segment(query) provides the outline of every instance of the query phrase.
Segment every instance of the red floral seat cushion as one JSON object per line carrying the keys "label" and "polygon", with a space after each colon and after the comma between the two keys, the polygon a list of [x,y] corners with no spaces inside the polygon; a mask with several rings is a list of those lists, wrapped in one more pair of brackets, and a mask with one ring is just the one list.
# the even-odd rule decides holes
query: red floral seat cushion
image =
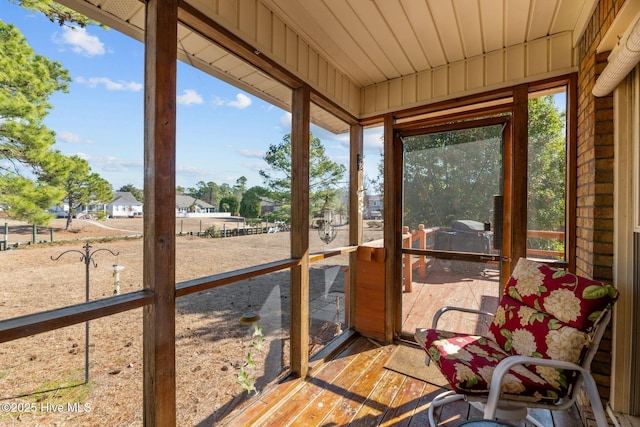
{"label": "red floral seat cushion", "polygon": [[514,299],[522,302],[528,306],[549,314],[570,326],[585,331],[592,327],[607,306],[614,303],[618,295],[616,289],[604,283],[577,276],[564,270],[556,269],[540,263],[522,258],[518,262],[505,288],[504,293]]}
{"label": "red floral seat cushion", "polygon": [[488,337],[494,341],[504,350],[510,354],[544,358],[579,363],[590,338],[587,334],[562,322],[551,316],[526,305],[504,294],[501,300],[492,323],[489,329]]}
{"label": "red floral seat cushion", "polygon": [[[483,395],[487,394],[495,366],[503,359],[510,355],[491,340],[481,336],[461,334],[431,329],[424,330],[425,349],[432,361],[436,363],[454,391],[458,393]],[[502,385],[501,396],[513,399],[553,403],[566,394],[566,382],[554,380],[557,376],[555,368],[550,375],[538,375],[533,367],[516,366],[505,375]],[[550,377],[552,381],[545,380],[545,376]],[[548,369],[541,369],[542,374]]]}

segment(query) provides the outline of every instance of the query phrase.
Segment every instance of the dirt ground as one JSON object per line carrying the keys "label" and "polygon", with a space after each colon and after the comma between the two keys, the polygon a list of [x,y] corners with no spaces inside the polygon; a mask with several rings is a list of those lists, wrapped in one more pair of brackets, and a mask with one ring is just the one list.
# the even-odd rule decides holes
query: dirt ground
{"label": "dirt ground", "polygon": [[[129,426],[142,425],[142,310],[138,309],[47,333],[32,336],[0,345],[0,426]],[[289,293],[289,274],[286,270],[182,298],[177,301],[176,334],[176,370],[178,426],[219,425],[225,416],[247,401],[247,394],[238,383],[241,367],[255,383],[258,392],[288,369]],[[142,218],[108,220],[97,222],[73,219],[72,230],[64,231],[65,219],[54,220],[50,227],[38,227],[34,245],[32,226],[0,217],[0,227],[7,223],[10,250],[0,251],[0,320],[85,302],[87,287],[87,265],[81,260],[90,237],[89,300],[99,299],[114,295],[115,285],[113,265],[123,266],[120,276],[120,293],[143,289]],[[288,258],[290,234],[286,232],[213,239],[197,237],[198,232],[211,226],[242,228],[242,223],[208,219],[178,219],[176,225],[176,282],[180,282]],[[312,265],[310,299],[312,337],[310,352],[314,352],[344,327],[344,269],[349,256],[339,256]],[[345,226],[331,245],[324,245],[312,229],[310,236],[311,252],[346,245],[348,232]],[[247,312],[258,312],[264,340],[260,346],[253,346],[260,336],[252,336],[253,328],[238,321]],[[87,329],[89,333],[89,384],[84,384]],[[365,231],[365,240],[382,239],[382,229]],[[255,370],[249,362],[249,352],[255,363]],[[0,228],[0,241],[5,229]]]}

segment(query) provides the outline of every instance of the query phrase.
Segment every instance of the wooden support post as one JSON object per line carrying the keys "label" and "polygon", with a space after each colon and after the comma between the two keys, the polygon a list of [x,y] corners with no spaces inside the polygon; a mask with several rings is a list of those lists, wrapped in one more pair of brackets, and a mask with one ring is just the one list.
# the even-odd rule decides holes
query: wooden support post
{"label": "wooden support post", "polygon": [[394,133],[394,118],[390,113],[384,116],[384,198],[383,202],[384,210],[384,229],[383,234],[386,251],[385,273],[385,341],[392,342],[396,332],[399,333],[401,326],[401,295],[402,291],[401,272],[401,233],[402,229],[401,220],[401,200],[402,178],[401,174],[402,160],[402,150],[401,141],[396,139]]}
{"label": "wooden support post", "polygon": [[176,426],[175,339],[175,187],[176,80],[177,58],[177,0],[148,0],[146,4],[145,59],[145,95],[144,156],[145,162],[144,189],[145,195],[143,275],[144,289],[153,292],[153,304],[144,307],[143,331],[144,387],[144,426]]}
{"label": "wooden support post", "polygon": [[[402,280],[405,292],[412,292],[412,255],[408,254],[404,254],[403,259]],[[412,244],[412,236],[408,226],[403,226],[402,245],[403,248],[411,248]]]}
{"label": "wooden support post", "polygon": [[512,268],[520,257],[526,257],[527,235],[527,205],[528,161],[527,157],[528,147],[528,86],[525,84],[517,86],[514,90],[514,122],[513,126],[512,187],[510,203],[512,207],[517,207],[517,211],[511,210],[511,245],[510,264],[504,273],[503,277],[510,275]]}
{"label": "wooden support post", "polygon": [[[364,159],[363,152],[363,125],[356,124],[351,126],[350,131],[350,188],[349,211],[349,244],[353,246],[360,246],[363,242],[363,212],[365,200],[364,201],[363,163]],[[356,267],[357,259],[357,251],[350,254],[349,266],[349,277],[347,282],[350,286],[345,291],[345,314],[348,313],[348,318],[345,316],[347,327],[351,327],[355,325],[356,313],[355,303],[356,277],[357,271]]]}
{"label": "wooden support post", "polygon": [[291,368],[293,374],[303,378],[307,376],[309,359],[308,355],[309,347],[309,192],[310,110],[310,90],[307,85],[293,90],[292,99],[291,169],[291,258],[300,259],[300,264],[291,268]]}

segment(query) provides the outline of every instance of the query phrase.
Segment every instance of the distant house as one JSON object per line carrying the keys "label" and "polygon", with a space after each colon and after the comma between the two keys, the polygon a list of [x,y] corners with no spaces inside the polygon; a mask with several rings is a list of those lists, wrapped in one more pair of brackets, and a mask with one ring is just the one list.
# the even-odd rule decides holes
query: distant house
{"label": "distant house", "polygon": [[138,201],[130,192],[114,192],[114,198],[106,206],[107,213],[111,218],[122,217],[139,217],[143,215],[143,203]]}
{"label": "distant house", "polygon": [[381,220],[382,218],[383,199],[381,195],[366,195],[366,203],[364,215],[364,219]]}
{"label": "distant house", "polygon": [[280,204],[268,199],[262,199],[261,202],[261,216],[265,216],[264,215],[275,211],[280,208]]}
{"label": "distant house", "polygon": [[215,213],[216,211],[215,206],[203,201],[187,195],[176,195],[176,212],[177,216],[185,216],[188,214],[200,214]]}

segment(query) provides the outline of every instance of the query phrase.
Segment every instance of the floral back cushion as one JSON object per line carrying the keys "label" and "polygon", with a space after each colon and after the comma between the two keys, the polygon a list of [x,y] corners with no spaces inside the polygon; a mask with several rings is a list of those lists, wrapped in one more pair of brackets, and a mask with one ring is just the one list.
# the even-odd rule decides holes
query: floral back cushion
{"label": "floral back cushion", "polygon": [[511,354],[551,359],[579,363],[581,359],[589,338],[586,333],[568,325],[545,313],[541,312],[505,295],[501,300],[492,324],[490,325],[488,337],[497,343],[502,349]]}
{"label": "floral back cushion", "polygon": [[522,258],[518,262],[505,288],[504,294],[538,311],[547,313],[570,326],[582,330],[589,330],[599,318],[603,310],[617,299],[618,291],[610,285],[575,275],[563,270],[553,268],[537,262]]}

